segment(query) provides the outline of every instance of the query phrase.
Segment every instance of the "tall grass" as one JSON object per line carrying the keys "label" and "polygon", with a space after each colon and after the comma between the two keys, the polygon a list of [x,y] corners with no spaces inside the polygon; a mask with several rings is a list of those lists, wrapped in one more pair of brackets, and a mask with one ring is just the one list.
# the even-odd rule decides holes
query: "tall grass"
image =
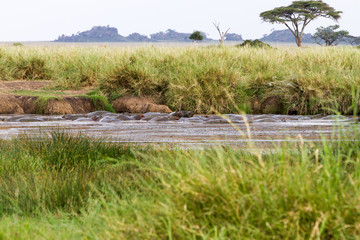
{"label": "tall grass", "polygon": [[360,55],[356,48],[349,47],[323,48],[317,47],[304,49],[292,48],[267,49],[226,47],[222,48],[159,48],[152,47],[140,48],[108,48],[100,47],[94,48],[8,47],[2,47],[0,53],[0,77],[5,80],[20,79],[53,79],[59,88],[71,88],[92,87],[100,89],[110,99],[127,94],[152,97],[158,102],[168,105],[175,110],[185,109],[205,114],[214,110],[224,113],[236,111],[234,105],[257,112],[261,111],[261,105],[266,103],[269,98],[276,97],[278,105],[283,106],[278,112],[283,113],[312,114],[323,112],[337,105],[338,110],[345,114],[353,114],[349,108],[353,101],[351,97],[351,87],[360,85]]}
{"label": "tall grass", "polygon": [[241,149],[215,147],[203,150],[194,150],[138,148],[101,141],[59,130],[38,138],[23,137],[9,141],[1,141],[0,149],[0,236],[12,239],[40,238],[51,239],[73,238],[108,239],[332,239],[357,238],[360,234],[359,194],[360,180],[360,131],[356,125],[348,132],[344,132],[333,139],[312,144],[298,143],[294,145],[287,143],[275,150],[257,154]]}
{"label": "tall grass", "polygon": [[45,135],[41,137],[35,138],[24,136],[9,142],[2,142],[0,156],[1,161],[0,176],[0,215],[15,213],[26,216],[48,211],[66,210],[70,213],[80,211],[83,206],[92,195],[92,186],[95,185],[101,189],[102,185],[107,183],[104,178],[100,166],[106,165],[106,161],[115,157],[120,159],[124,156],[131,155],[131,148],[120,146],[114,146],[87,138],[80,135],[74,136],[67,132],[60,130],[52,132],[49,136]]}

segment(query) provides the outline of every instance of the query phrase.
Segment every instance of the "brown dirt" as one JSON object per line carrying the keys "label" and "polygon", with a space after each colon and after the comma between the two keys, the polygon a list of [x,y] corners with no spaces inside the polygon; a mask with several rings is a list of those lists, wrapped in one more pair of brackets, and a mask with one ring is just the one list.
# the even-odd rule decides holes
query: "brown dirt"
{"label": "brown dirt", "polygon": [[45,103],[42,104],[39,102],[37,97],[17,96],[4,95],[0,97],[0,113],[5,114],[46,114],[50,115],[73,114],[79,114],[88,113],[96,110],[95,106],[90,99],[79,97],[65,97],[61,99],[50,99]]}
{"label": "brown dirt", "polygon": [[[13,91],[20,90],[27,90],[40,91],[44,91],[48,92],[52,90],[46,90],[46,88],[50,88],[53,83],[53,81],[30,81],[24,80],[8,81],[4,81],[0,80],[0,95],[15,95]],[[71,90],[59,90],[53,91],[58,93],[61,92],[64,97],[70,96],[83,95],[92,89],[82,89],[77,91]]]}
{"label": "brown dirt", "polygon": [[47,114],[72,114],[74,113],[79,114],[83,114],[91,112],[96,111],[96,108],[91,100],[89,99],[78,97],[65,97],[64,99],[60,100],[52,99],[48,101],[48,103],[47,108],[46,108],[44,113]]}
{"label": "brown dirt", "polygon": [[265,114],[283,114],[283,110],[284,108],[279,97],[275,96],[271,97],[266,98],[261,104],[260,107],[262,113]]}
{"label": "brown dirt", "polygon": [[17,101],[15,96],[0,96],[0,112],[4,114],[24,114],[23,108],[21,107]]}
{"label": "brown dirt", "polygon": [[51,81],[0,81],[0,92],[4,93],[16,90],[40,90],[45,87],[48,87],[51,83]]}
{"label": "brown dirt", "polygon": [[65,97],[61,99],[50,99],[45,103],[43,105],[38,101],[37,97],[17,96],[15,98],[17,103],[23,110],[24,114],[46,114],[51,115],[74,114],[82,114],[91,112],[97,110],[91,100],[86,98],[80,97]]}
{"label": "brown dirt", "polygon": [[53,81],[0,81],[0,114],[47,114],[51,115],[64,114],[78,114],[87,113],[97,110],[90,99],[79,97],[74,97],[77,95],[83,95],[91,89],[83,89],[78,91],[68,90],[62,91],[54,90],[54,95],[61,93],[61,98],[57,99],[50,99],[45,103],[41,104],[37,97],[29,96],[23,96],[16,93],[13,91],[20,90],[26,90],[39,92],[43,91],[48,93],[53,91],[51,90],[47,90],[53,83]]}

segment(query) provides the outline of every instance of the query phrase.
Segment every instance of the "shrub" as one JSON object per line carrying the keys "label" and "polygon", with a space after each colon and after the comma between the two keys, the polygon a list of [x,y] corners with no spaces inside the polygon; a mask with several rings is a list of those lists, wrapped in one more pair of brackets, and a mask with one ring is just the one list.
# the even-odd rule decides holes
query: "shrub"
{"label": "shrub", "polygon": [[27,57],[20,57],[16,60],[14,68],[15,67],[17,72],[16,77],[18,79],[30,80],[39,79],[49,79],[48,72],[45,61],[43,58],[35,56],[34,56]]}
{"label": "shrub", "polygon": [[20,45],[20,47],[25,45],[21,44],[23,43],[17,42],[12,44],[14,45],[12,46],[19,47]]}
{"label": "shrub", "polygon": [[255,40],[245,40],[243,43],[235,45],[237,47],[250,47],[267,48],[273,48],[268,44],[263,42],[257,39]]}

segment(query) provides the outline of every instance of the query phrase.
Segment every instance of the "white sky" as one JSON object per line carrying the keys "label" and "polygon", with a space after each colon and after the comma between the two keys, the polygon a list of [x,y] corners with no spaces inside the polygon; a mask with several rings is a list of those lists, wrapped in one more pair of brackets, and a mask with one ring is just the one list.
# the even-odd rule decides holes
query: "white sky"
{"label": "white sky", "polygon": [[[211,38],[218,39],[217,32],[211,22],[218,21],[223,29],[230,27],[230,32],[242,34],[245,39],[261,38],[263,34],[268,34],[273,29],[285,29],[284,25],[264,23],[258,18],[261,12],[272,9],[276,7],[289,5],[292,0],[185,0],[67,0],[1,0],[0,9],[0,41],[38,41],[55,40],[60,34],[70,35],[79,31],[89,30],[93,26],[108,25],[118,28],[120,34],[126,36],[131,33],[136,32],[143,34],[147,34],[173,29],[179,32],[191,32],[196,29],[208,33]],[[324,0],[328,4],[336,9],[344,12],[339,23],[342,29],[350,31],[351,35],[360,36],[359,21],[360,0]],[[334,21],[326,20],[316,20],[310,24],[305,31],[313,33],[317,27],[336,24]]]}

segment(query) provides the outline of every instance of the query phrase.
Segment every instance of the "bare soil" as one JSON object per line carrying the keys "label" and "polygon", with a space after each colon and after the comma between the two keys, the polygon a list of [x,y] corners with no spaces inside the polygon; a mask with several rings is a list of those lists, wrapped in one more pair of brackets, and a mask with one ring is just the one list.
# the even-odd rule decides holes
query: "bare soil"
{"label": "bare soil", "polygon": [[[88,89],[84,89],[77,91],[72,90],[68,91],[51,90],[52,81],[0,81],[0,113],[7,114],[62,114],[87,113],[96,110],[95,106],[90,99],[83,98],[75,96],[83,95],[90,90]],[[54,92],[54,96],[61,94],[61,99],[50,99],[45,103],[38,102],[38,97],[34,96],[27,96],[20,90],[27,90],[27,91],[41,94],[42,91],[47,95],[52,96]]]}
{"label": "bare soil", "polygon": [[75,91],[76,90],[50,90],[53,83],[53,81],[30,81],[24,80],[8,81],[4,81],[0,80],[0,95],[19,95],[14,93],[14,91],[22,90],[52,92],[50,91],[57,92],[61,92],[64,97],[83,95],[90,91],[92,89],[83,89]]}

